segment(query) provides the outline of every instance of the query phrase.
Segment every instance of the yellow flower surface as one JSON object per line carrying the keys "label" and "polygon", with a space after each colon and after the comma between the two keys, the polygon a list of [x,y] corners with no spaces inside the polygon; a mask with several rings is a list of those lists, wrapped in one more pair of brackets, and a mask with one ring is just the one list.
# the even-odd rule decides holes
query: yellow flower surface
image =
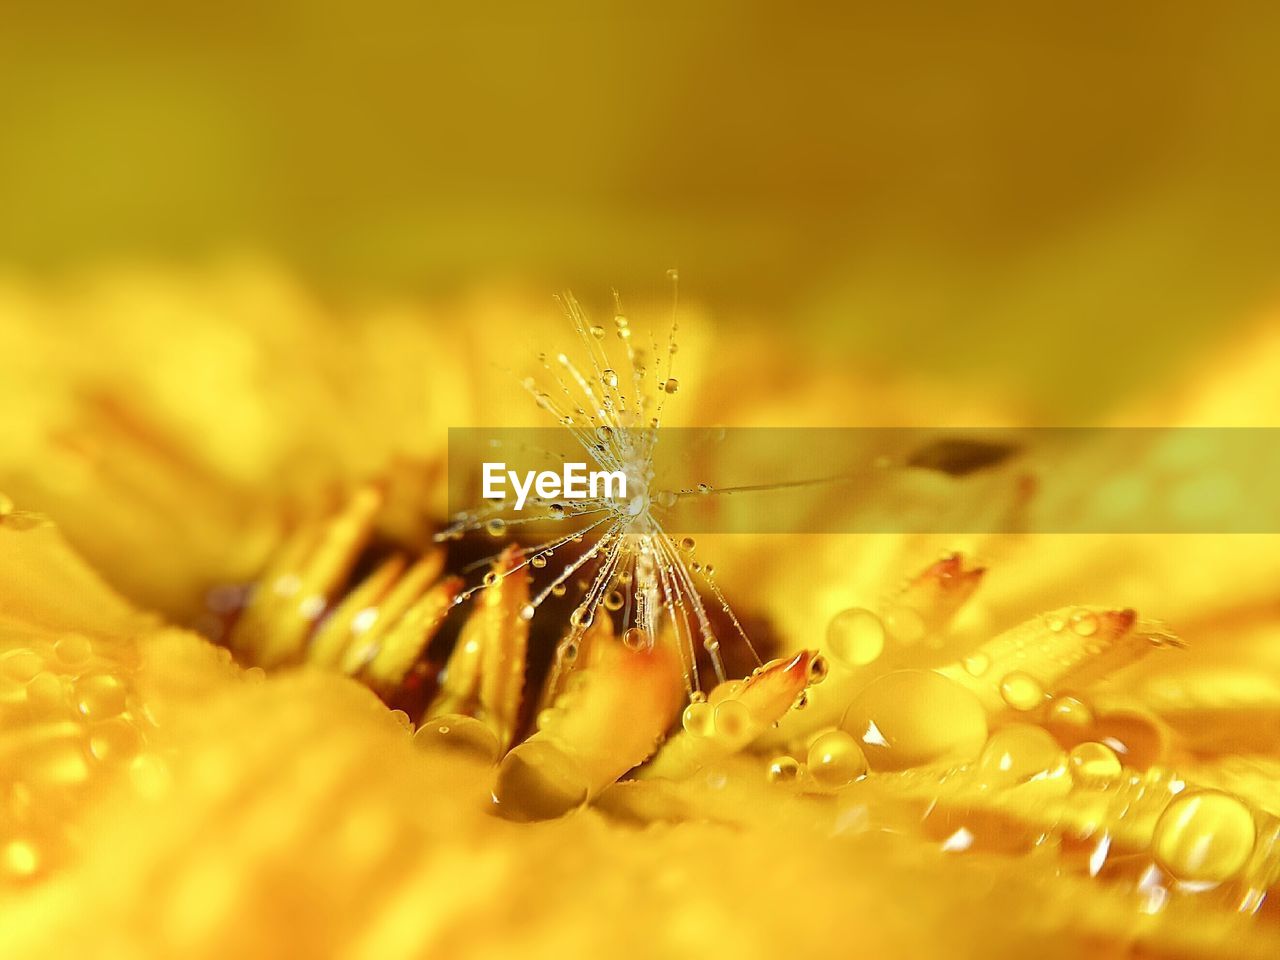
{"label": "yellow flower surface", "polygon": [[[445,427],[510,416],[537,423],[536,411],[509,406],[493,345],[553,330],[512,302],[478,302],[430,319],[416,306],[337,318],[275,273],[258,267],[218,276],[107,273],[78,295],[10,285],[0,298],[0,957],[501,957],[658,956],[1275,957],[1280,951],[1274,895],[1280,879],[1280,634],[1274,611],[1280,554],[1270,534],[701,536],[696,548],[760,647],[761,665],[725,658],[730,674],[686,690],[678,635],[615,630],[606,599],[593,622],[532,616],[531,583],[540,571],[504,539],[471,557],[466,544],[432,539],[444,526]],[[942,403],[926,386],[840,375],[777,344],[743,337],[721,350],[689,320],[681,389],[688,422],[913,424]],[[1263,328],[1178,394],[1116,416],[1117,424],[1268,426],[1280,412],[1280,336]],[[1105,458],[1030,491],[1017,474],[997,469],[983,490],[993,509],[1059,510],[1058,491],[1100,489]],[[981,396],[950,402],[948,423],[1016,425],[1030,416]],[[1149,497],[1178,484],[1177,458],[1139,450]],[[733,371],[806,368],[802,380],[751,393]],[[161,335],[176,316],[187,326],[181,339]]]}

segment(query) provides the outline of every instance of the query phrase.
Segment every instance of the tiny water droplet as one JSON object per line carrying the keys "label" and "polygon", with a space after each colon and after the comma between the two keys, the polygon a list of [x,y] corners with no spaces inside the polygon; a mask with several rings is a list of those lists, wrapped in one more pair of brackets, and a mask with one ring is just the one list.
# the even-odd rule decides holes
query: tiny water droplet
{"label": "tiny water droplet", "polygon": [[770,763],[767,774],[768,782],[777,783],[791,783],[796,781],[800,774],[800,767],[797,761],[789,756],[781,756],[773,759]]}
{"label": "tiny water droplet", "polygon": [[850,666],[860,666],[872,663],[882,654],[885,641],[885,632],[883,622],[872,611],[859,607],[844,610],[833,617],[828,626],[826,640],[826,647],[835,658]]}
{"label": "tiny water droplet", "polygon": [[637,651],[649,646],[649,640],[647,632],[643,629],[638,627],[631,627],[624,632],[622,637],[624,646],[633,651]]}
{"label": "tiny water droplet", "polygon": [[1042,703],[1045,695],[1042,686],[1033,676],[1021,671],[1012,671],[1001,680],[1000,689],[1003,700],[1013,709],[1023,711],[1034,709]]}
{"label": "tiny water droplet", "polygon": [[1100,626],[1096,615],[1088,611],[1080,611],[1073,615],[1071,622],[1072,630],[1078,635],[1084,637],[1094,636]]}

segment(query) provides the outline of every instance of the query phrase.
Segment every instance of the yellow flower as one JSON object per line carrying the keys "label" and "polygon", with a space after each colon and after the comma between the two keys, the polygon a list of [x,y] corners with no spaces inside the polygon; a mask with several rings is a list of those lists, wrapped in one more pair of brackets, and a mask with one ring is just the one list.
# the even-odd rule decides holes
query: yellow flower
{"label": "yellow flower", "polygon": [[[511,302],[463,304],[447,319],[409,307],[338,318],[265,268],[207,277],[147,273],[103,275],[77,295],[6,288],[0,305],[0,956],[492,956],[673,955],[910,957],[1120,953],[1273,957],[1280,945],[1265,898],[1280,876],[1277,639],[1272,596],[1280,562],[1272,536],[881,536],[703,539],[721,585],[779,659],[686,702],[671,637],[619,638],[608,616],[593,622],[540,701],[525,664],[551,652],[521,616],[529,587],[507,553],[455,637],[443,621],[461,587],[457,563],[430,543],[443,518],[445,427],[509,415],[490,361],[528,313]],[[786,345],[740,340],[716,350],[693,338],[682,389],[701,422],[908,422],[932,406],[928,389],[848,380],[809,358],[778,361]],[[1124,422],[1232,425],[1274,417],[1280,338],[1263,331],[1181,396]],[[954,424],[1019,422],[981,396],[950,405]],[[740,388],[748,371],[808,371],[768,401]]]}

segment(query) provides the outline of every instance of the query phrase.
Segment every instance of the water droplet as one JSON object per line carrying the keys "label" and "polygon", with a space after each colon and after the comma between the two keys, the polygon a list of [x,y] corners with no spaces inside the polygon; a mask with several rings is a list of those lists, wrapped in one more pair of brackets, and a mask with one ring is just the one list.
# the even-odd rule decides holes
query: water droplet
{"label": "water droplet", "polygon": [[100,761],[124,759],[133,756],[141,746],[142,738],[136,726],[125,715],[92,725],[89,741],[90,751],[96,760]]}
{"label": "water droplet", "polygon": [[997,730],[986,743],[978,762],[978,768],[988,781],[1016,783],[1058,767],[1062,759],[1062,749],[1050,734],[1042,728],[1030,724],[1016,723]]}
{"label": "water droplet", "polygon": [[613,590],[608,593],[604,599],[604,605],[607,610],[614,611],[621,609],[624,604],[624,597],[619,591]]}
{"label": "water droplet", "polygon": [[1013,709],[1021,711],[1032,710],[1043,702],[1045,695],[1043,688],[1035,678],[1023,671],[1012,671],[1003,678],[1000,685],[1000,693],[1006,704]]}
{"label": "water droplet", "polygon": [[525,620],[530,620],[535,616],[536,609],[532,603],[528,603],[523,605],[520,611],[521,618]]}
{"label": "water droplet", "polygon": [[1073,778],[1081,783],[1105,782],[1119,776],[1122,771],[1122,766],[1115,752],[1104,744],[1096,742],[1085,742],[1073,747],[1068,756],[1068,762]]}
{"label": "water droplet", "polygon": [[696,543],[694,539],[686,536],[680,540],[679,544],[682,550],[686,552],[691,552],[696,548]]}
{"label": "water droplet", "polygon": [[414,735],[413,743],[420,748],[434,750],[441,749],[468,756],[490,764],[496,762],[500,753],[500,746],[496,734],[485,724],[476,718],[459,714],[448,714],[430,718],[424,722]]}
{"label": "water droplet", "polygon": [[749,709],[740,700],[728,699],[716,704],[714,708],[714,726],[716,735],[722,739],[736,743],[751,735],[751,718]]}
{"label": "water droplet", "polygon": [[[3,850],[3,865],[5,870],[9,875],[21,878],[28,878],[34,876],[41,867],[41,857],[38,849],[32,842],[22,839],[13,839],[6,844]],[[0,508],[4,502],[0,500]]]}
{"label": "water droplet", "polygon": [[589,787],[580,765],[563,749],[539,739],[533,739],[516,747],[502,760],[493,789],[493,799],[501,814],[509,819],[526,821],[554,819],[580,808],[588,799]]}
{"label": "water droplet", "polygon": [[1046,726],[1065,735],[1077,734],[1090,727],[1093,722],[1092,712],[1082,700],[1070,696],[1062,696],[1054,699],[1049,705],[1046,716]]}
{"label": "water droplet", "polygon": [[497,538],[503,536],[506,531],[506,522],[501,518],[493,518],[488,521],[486,525],[486,530],[490,536]]}
{"label": "water droplet", "polygon": [[709,494],[713,488],[709,483],[701,482],[696,485],[697,493],[704,494]]}
{"label": "water droplet", "polygon": [[483,585],[487,587],[491,587],[497,584],[500,579],[499,575],[493,571],[489,571],[483,576],[482,581]]}
{"label": "water droplet", "polygon": [[605,334],[605,331],[603,327],[599,325],[591,325],[589,329],[592,337],[598,340],[603,338]]}
{"label": "water droplet", "polygon": [[538,569],[546,568],[547,560],[545,556],[541,554],[533,556],[530,560],[531,567]]}
{"label": "water droplet", "polygon": [[964,667],[967,673],[974,677],[980,677],[989,669],[991,664],[989,656],[984,653],[979,652],[971,655],[964,659]]}
{"label": "water droplet", "polygon": [[549,505],[549,509],[552,519],[561,519],[565,516],[566,510],[564,504],[556,502]]}
{"label": "water droplet", "polygon": [[820,654],[814,656],[810,662],[808,684],[813,685],[820,684],[827,676],[829,672],[829,664],[825,657]]}
{"label": "water droplet", "polygon": [[807,767],[812,778],[824,787],[839,788],[851,783],[866,771],[866,759],[854,738],[842,730],[832,730],[818,736],[809,747],[807,758]]}
{"label": "water droplet", "polygon": [[644,629],[637,627],[631,627],[624,632],[622,638],[625,647],[633,651],[637,651],[649,647],[649,638],[647,633]]}
{"label": "water droplet", "polygon": [[619,380],[617,373],[611,368],[607,368],[602,371],[601,379],[603,384],[609,388],[617,388]]}
{"label": "water droplet", "polygon": [[855,606],[836,614],[829,623],[826,638],[826,646],[832,656],[849,666],[860,666],[872,663],[882,654],[885,641],[885,628],[879,617],[869,610]]}
{"label": "water droplet", "polygon": [[562,597],[567,593],[567,588],[563,583],[553,585],[551,589],[551,594],[556,597]]}
{"label": "water droplet", "polygon": [[987,738],[986,712],[976,697],[961,685],[933,671],[907,670],[890,673],[872,682],[853,700],[842,722],[842,728],[860,742],[869,765],[875,770],[900,770],[937,762],[963,762],[977,756]]}
{"label": "water droplet", "polygon": [[1072,616],[1071,623],[1072,630],[1078,635],[1084,637],[1092,636],[1098,631],[1099,623],[1097,616],[1090,611],[1079,611]]}
{"label": "water droplet", "polygon": [[675,493],[669,490],[661,490],[655,495],[654,500],[661,508],[670,508],[674,506],[677,501],[677,497]]}
{"label": "water droplet", "polygon": [[126,707],[126,693],[124,685],[117,677],[109,674],[99,674],[81,678],[74,685],[77,706],[81,714],[92,719],[106,719],[123,713]]}
{"label": "water droplet", "polygon": [[767,774],[768,782],[777,783],[793,783],[799,778],[800,767],[797,761],[789,756],[780,756],[775,758],[770,762]]}
{"label": "water droplet", "polygon": [[598,440],[607,444],[613,439],[614,433],[611,427],[607,425],[601,425],[596,428],[595,434]]}
{"label": "water droplet", "polygon": [[593,621],[594,617],[593,611],[587,604],[583,603],[574,609],[570,615],[570,623],[574,626],[589,627]]}
{"label": "water droplet", "polygon": [[714,715],[714,707],[704,701],[696,701],[690,703],[685,709],[682,716],[682,728],[691,735],[697,737],[711,737],[715,734]]}
{"label": "water droplet", "polygon": [[679,385],[677,378],[670,378],[665,381],[663,388],[667,394],[673,394],[677,392]]}
{"label": "water droplet", "polygon": [[883,620],[886,633],[901,645],[914,645],[924,638],[926,631],[925,623],[917,611],[907,606],[892,606],[885,610]]}
{"label": "water droplet", "polygon": [[78,665],[88,660],[92,653],[92,644],[88,638],[80,634],[64,634],[55,644],[54,649],[58,658],[62,663],[70,665]]}
{"label": "water droplet", "polygon": [[1180,795],[1169,804],[1156,824],[1153,840],[1153,851],[1160,866],[1179,880],[1190,882],[1220,883],[1236,876],[1244,867],[1253,851],[1256,838],[1256,825],[1248,808],[1233,796],[1218,791],[1206,790]]}

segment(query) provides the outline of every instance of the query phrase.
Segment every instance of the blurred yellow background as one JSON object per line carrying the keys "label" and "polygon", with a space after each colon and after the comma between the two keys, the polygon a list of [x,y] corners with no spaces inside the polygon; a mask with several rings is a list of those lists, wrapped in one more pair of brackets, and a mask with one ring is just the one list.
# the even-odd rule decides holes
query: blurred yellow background
{"label": "blurred yellow background", "polygon": [[634,296],[665,296],[664,269],[679,265],[686,293],[724,323],[756,322],[809,333],[843,355],[964,383],[979,380],[1031,396],[1051,416],[1087,416],[1138,385],[1184,368],[1221,327],[1254,319],[1272,296],[1280,228],[1278,8],[1272,4],[987,4],[961,12],[944,5],[801,6],[718,1],[687,5],[462,4],[291,2],[176,6],[149,0],[70,5],[6,0],[0,43],[0,265],[24,273],[52,273],[117,259],[202,260],[248,251],[276,258],[331,297],[426,294],[513,278],[548,291],[572,284],[589,301],[614,284]]}

